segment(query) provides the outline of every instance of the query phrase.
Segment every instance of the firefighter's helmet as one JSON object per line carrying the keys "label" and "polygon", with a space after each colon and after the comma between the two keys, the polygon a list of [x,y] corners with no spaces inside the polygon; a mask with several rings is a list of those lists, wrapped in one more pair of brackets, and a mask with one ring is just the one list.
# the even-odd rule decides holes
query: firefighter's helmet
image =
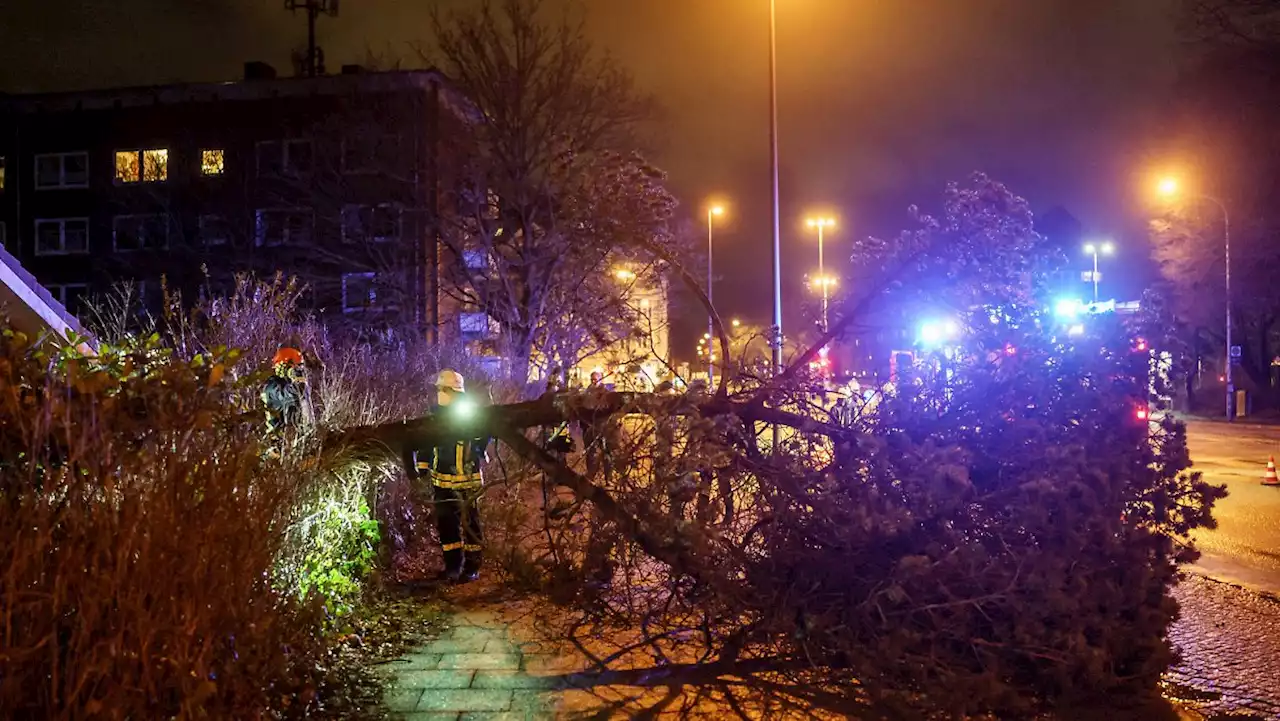
{"label": "firefighter's helmet", "polygon": [[441,370],[437,375],[435,381],[436,388],[447,388],[459,393],[465,392],[463,375],[454,370],[445,368]]}
{"label": "firefighter's helmet", "polygon": [[273,367],[283,364],[287,365],[300,366],[304,364],[304,359],[300,351],[294,348],[289,347],[285,347],[279,349],[274,356],[272,362]]}

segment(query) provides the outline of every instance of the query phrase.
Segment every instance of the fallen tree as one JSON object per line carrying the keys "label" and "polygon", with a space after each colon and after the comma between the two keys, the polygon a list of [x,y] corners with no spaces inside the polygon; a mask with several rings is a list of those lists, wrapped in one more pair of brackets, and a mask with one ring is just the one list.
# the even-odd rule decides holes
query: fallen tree
{"label": "fallen tree", "polygon": [[[1190,531],[1212,524],[1211,507],[1222,492],[1191,473],[1182,428],[1169,419],[1155,426],[1134,412],[1147,403],[1147,352],[1135,352],[1126,327],[1100,321],[1068,342],[1058,338],[1035,283],[1044,258],[1024,202],[982,177],[968,187],[952,186],[942,215],[892,241],[868,242],[856,260],[882,277],[874,292],[839,305],[833,338],[875,303],[924,299],[949,310],[962,334],[952,347],[917,367],[917,376],[853,415],[834,413],[819,380],[806,375],[811,348],[774,379],[725,381],[711,394],[556,393],[525,403],[479,408],[471,415],[422,418],[346,431],[326,444],[331,448],[376,444],[392,449],[486,433],[498,437],[518,461],[556,488],[521,547],[552,592],[580,614],[577,633],[588,628],[597,665],[580,683],[636,682],[677,688],[714,679],[721,703],[740,704],[744,687],[786,708],[870,718],[1029,717],[1076,703],[1151,697],[1174,654],[1164,635],[1177,610],[1168,592],[1182,564],[1194,559]],[[582,459],[552,455],[531,439],[531,428],[578,423],[588,444]],[[640,652],[652,666],[618,675],[615,660]],[[602,652],[617,628],[642,630]],[[770,446],[770,425],[781,426],[781,444]]]}

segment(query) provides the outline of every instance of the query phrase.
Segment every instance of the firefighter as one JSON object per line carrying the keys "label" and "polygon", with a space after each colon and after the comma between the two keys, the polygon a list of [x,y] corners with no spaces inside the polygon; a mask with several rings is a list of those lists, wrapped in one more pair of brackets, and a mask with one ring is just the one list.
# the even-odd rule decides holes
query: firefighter
{"label": "firefighter", "polygon": [[306,381],[306,371],[304,358],[300,351],[291,347],[283,347],[278,350],[272,360],[274,373],[266,382],[261,393],[261,399],[265,408],[267,433],[268,437],[275,436],[287,428],[295,428],[302,417],[303,409],[304,385]]}
{"label": "firefighter", "polygon": [[[443,580],[465,583],[477,579],[482,564],[483,536],[477,501],[484,485],[481,466],[487,459],[488,437],[476,437],[454,442],[442,442],[413,453],[413,477],[427,477],[431,483],[444,564]],[[431,414],[448,418],[452,414],[461,414],[471,407],[472,401],[466,394],[462,375],[451,369],[443,369],[437,375],[435,383],[437,395]]]}
{"label": "firefighter", "polygon": [[[553,428],[549,427],[544,428],[544,449],[562,457],[574,451],[573,441],[569,428],[569,424],[566,420]],[[554,367],[547,380],[544,396],[553,396],[565,390],[566,383],[559,367]]]}

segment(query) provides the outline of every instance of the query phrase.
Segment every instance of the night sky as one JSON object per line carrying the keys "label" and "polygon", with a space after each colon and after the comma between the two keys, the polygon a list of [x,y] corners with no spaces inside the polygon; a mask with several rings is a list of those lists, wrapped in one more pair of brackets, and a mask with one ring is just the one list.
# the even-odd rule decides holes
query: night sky
{"label": "night sky", "polygon": [[[778,0],[779,88],[785,283],[789,301],[801,297],[800,277],[816,265],[816,249],[801,220],[811,207],[831,211],[842,227],[829,238],[828,257],[847,256],[847,243],[859,235],[889,233],[904,226],[908,203],[933,204],[945,182],[982,169],[1029,199],[1037,211],[1063,205],[1091,235],[1114,237],[1122,247],[1121,263],[1146,258],[1141,181],[1158,161],[1152,150],[1178,60],[1173,0]],[[655,94],[667,110],[657,162],[670,172],[673,186],[693,213],[709,194],[728,199],[730,212],[717,239],[717,295],[725,312],[763,320],[769,316],[769,205],[767,87],[767,0],[587,0],[591,36],[633,71],[641,87]],[[263,59],[288,72],[290,51],[305,42],[305,22],[276,0],[41,0],[6,9],[0,32],[0,91],[19,92],[237,78],[246,59]],[[320,37],[330,71],[373,52],[414,60],[409,43],[427,41],[426,0],[344,0],[340,18],[320,20]],[[457,6],[467,0],[437,0]]]}

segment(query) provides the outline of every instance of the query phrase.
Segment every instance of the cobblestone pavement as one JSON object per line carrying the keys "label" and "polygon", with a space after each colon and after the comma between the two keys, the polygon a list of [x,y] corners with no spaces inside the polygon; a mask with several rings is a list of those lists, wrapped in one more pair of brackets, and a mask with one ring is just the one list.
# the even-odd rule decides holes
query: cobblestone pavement
{"label": "cobblestone pavement", "polygon": [[391,677],[383,701],[391,712],[411,721],[541,721],[554,718],[558,699],[551,679],[559,675],[559,659],[532,642],[521,642],[507,623],[487,612],[463,612],[455,613],[449,620],[450,630],[417,651],[387,665],[382,669]]}
{"label": "cobblestone pavement", "polygon": [[1182,650],[1183,662],[1166,675],[1174,697],[1183,699],[1210,718],[1254,718],[1280,720],[1280,602],[1246,589],[1197,576],[1191,576],[1173,592],[1182,606],[1182,615],[1171,631],[1171,639]]}
{"label": "cobblestone pavement", "polygon": [[[646,690],[621,688],[616,699],[561,687],[561,683],[572,677],[579,661],[556,652],[544,642],[529,640],[538,636],[492,611],[456,611],[447,622],[449,630],[418,650],[381,667],[390,678],[384,700],[388,710],[410,721],[545,721],[588,709],[599,710],[604,700],[615,714],[623,708],[618,699],[643,700]],[[1183,612],[1170,634],[1182,652],[1184,661],[1166,674],[1168,695],[1211,721],[1231,719],[1264,719],[1280,721],[1280,601],[1243,588],[1192,574],[1174,590]]]}

